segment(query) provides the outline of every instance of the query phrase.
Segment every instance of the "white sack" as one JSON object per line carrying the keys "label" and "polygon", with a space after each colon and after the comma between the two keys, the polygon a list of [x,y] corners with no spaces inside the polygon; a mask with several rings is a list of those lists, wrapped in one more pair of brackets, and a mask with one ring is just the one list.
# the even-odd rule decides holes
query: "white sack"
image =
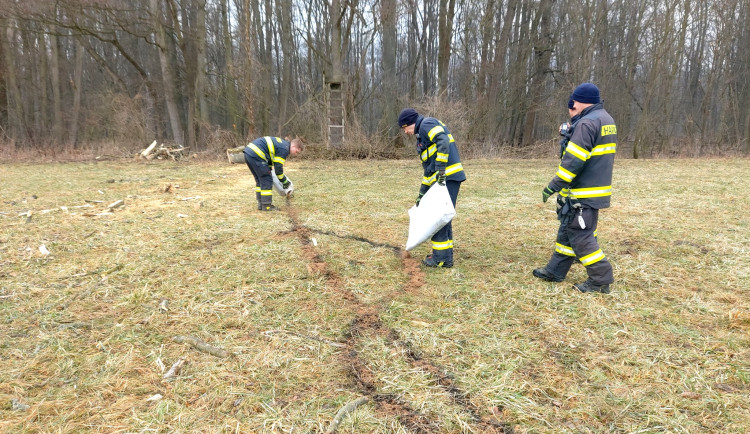
{"label": "white sack", "polygon": [[284,190],[282,183],[278,178],[275,171],[275,167],[272,167],[271,173],[273,181],[273,189],[279,194],[286,196],[295,190],[293,184],[287,175],[287,179],[289,179],[290,183],[288,188]]}
{"label": "white sack", "polygon": [[423,242],[430,238],[444,226],[452,220],[456,213],[455,208],[451,200],[450,195],[446,186],[435,183],[421,199],[419,206],[413,206],[408,212],[410,218],[409,231],[406,247],[407,251],[411,250]]}

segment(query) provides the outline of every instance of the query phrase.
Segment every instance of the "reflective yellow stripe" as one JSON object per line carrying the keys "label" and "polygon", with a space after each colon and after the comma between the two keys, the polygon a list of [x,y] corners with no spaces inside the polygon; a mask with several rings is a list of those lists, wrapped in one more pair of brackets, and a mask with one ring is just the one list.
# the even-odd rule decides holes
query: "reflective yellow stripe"
{"label": "reflective yellow stripe", "polygon": [[436,161],[441,162],[447,162],[448,160],[448,154],[439,153],[439,151],[437,154]]}
{"label": "reflective yellow stripe", "polygon": [[259,193],[261,191],[260,187],[255,187],[255,191]]}
{"label": "reflective yellow stripe", "polygon": [[434,137],[438,134],[445,131],[443,127],[439,125],[434,127],[428,132],[428,136],[431,141],[434,141]]}
{"label": "reflective yellow stripe", "polygon": [[273,161],[275,158],[275,149],[272,138],[268,136],[264,137],[270,154],[270,159],[268,160]]}
{"label": "reflective yellow stripe", "polygon": [[572,154],[583,161],[587,161],[590,157],[590,153],[584,149],[574,143],[569,141],[565,152]]}
{"label": "reflective yellow stripe", "polygon": [[559,243],[556,243],[556,246],[555,251],[558,253],[568,256],[575,256],[575,254],[572,248],[568,246],[563,245]]}
{"label": "reflective yellow stripe", "polygon": [[285,164],[285,159],[277,156],[273,158],[273,162],[276,163],[283,164],[281,165]]}
{"label": "reflective yellow stripe", "polygon": [[453,138],[452,134],[448,134],[449,140],[450,138],[449,142],[451,143],[455,142],[454,138]]}
{"label": "reflective yellow stripe", "polygon": [[436,173],[429,177],[423,177],[422,185],[423,184],[429,186],[433,184],[436,180]]}
{"label": "reflective yellow stripe", "polygon": [[617,132],[616,125],[611,124],[609,125],[602,125],[601,132],[601,136],[613,135],[617,134]]}
{"label": "reflective yellow stripe", "polygon": [[570,194],[570,189],[566,188],[563,188],[558,194],[562,197],[568,197]]}
{"label": "reflective yellow stripe", "polygon": [[598,229],[596,229],[593,234],[593,235],[596,239],[598,236]]}
{"label": "reflective yellow stripe", "polygon": [[285,174],[281,173],[283,174],[279,174],[278,173],[277,178],[282,181],[286,178]]}
{"label": "reflective yellow stripe", "polygon": [[605,258],[605,256],[601,250],[601,249],[598,250],[592,253],[581,258],[580,257],[580,262],[585,266],[589,266]]}
{"label": "reflective yellow stripe", "polygon": [[272,190],[260,190],[261,197],[262,196],[272,196]]}
{"label": "reflective yellow stripe", "polygon": [[592,149],[591,156],[608,154],[612,154],[616,153],[616,144],[614,143],[607,143],[609,144],[604,144],[597,146]]}
{"label": "reflective yellow stripe", "polygon": [[422,161],[425,161],[430,157],[436,153],[437,148],[435,144],[433,144],[424,151],[422,152],[421,157]]}
{"label": "reflective yellow stripe", "polygon": [[571,189],[572,195],[577,198],[589,198],[598,197],[611,196],[611,186],[600,186],[602,187],[581,188],[575,189]]}
{"label": "reflective yellow stripe", "polygon": [[435,250],[443,250],[452,249],[453,247],[453,240],[446,240],[448,241],[441,242],[437,242],[433,241],[432,244],[432,249]]}
{"label": "reflective yellow stripe", "polygon": [[577,176],[560,165],[556,174],[558,177],[567,182],[570,182]]}
{"label": "reflective yellow stripe", "polygon": [[266,154],[258,147],[253,143],[246,145],[255,152],[261,159],[266,160]]}
{"label": "reflective yellow stripe", "polygon": [[445,172],[446,176],[459,172],[464,170],[461,163],[457,163],[447,167],[446,168]]}

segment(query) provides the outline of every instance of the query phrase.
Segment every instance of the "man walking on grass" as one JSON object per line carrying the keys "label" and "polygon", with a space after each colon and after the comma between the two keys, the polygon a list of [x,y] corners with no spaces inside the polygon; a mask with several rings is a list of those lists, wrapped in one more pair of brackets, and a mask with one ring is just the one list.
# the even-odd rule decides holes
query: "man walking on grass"
{"label": "man walking on grass", "polygon": [[258,203],[258,210],[266,211],[279,210],[272,204],[273,170],[284,188],[288,188],[291,182],[282,171],[286,158],[299,154],[302,150],[302,141],[298,138],[288,141],[277,137],[265,136],[250,142],[243,150],[245,161],[254,177],[256,185],[255,190]]}
{"label": "man walking on grass", "polygon": [[[466,178],[455,141],[446,125],[432,117],[424,117],[411,108],[406,108],[400,113],[398,121],[399,125],[407,135],[416,135],[417,139],[416,148],[423,165],[423,177],[416,203],[419,207],[420,200],[434,183],[446,185],[454,207],[455,207],[460,186]],[[432,236],[432,253],[423,260],[422,264],[428,267],[443,268],[450,268],[454,265],[452,223],[450,222]]]}
{"label": "man walking on grass", "polygon": [[616,151],[617,133],[615,122],[603,107],[598,87],[591,83],[583,83],[576,88],[571,96],[574,108],[569,112],[572,118],[571,131],[556,174],[541,194],[544,203],[555,193],[559,193],[558,202],[561,206],[558,215],[560,221],[554,253],[546,266],[533,270],[533,276],[548,281],[560,283],[565,277],[576,258],[586,267],[588,278],[584,283],[575,284],[574,288],[584,293],[591,292],[610,293],[610,284],[614,281],[612,267],[599,246],[596,236],[599,209],[610,207],[614,155]]}

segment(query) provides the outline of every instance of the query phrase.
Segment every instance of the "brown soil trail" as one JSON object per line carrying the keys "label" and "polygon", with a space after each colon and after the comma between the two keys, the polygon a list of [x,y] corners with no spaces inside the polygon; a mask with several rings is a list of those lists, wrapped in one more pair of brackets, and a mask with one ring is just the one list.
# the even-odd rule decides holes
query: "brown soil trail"
{"label": "brown soil trail", "polygon": [[409,278],[402,291],[416,292],[424,285],[425,277],[418,261],[398,246],[373,241],[362,237],[312,229],[300,224],[297,211],[288,199],[286,210],[293,229],[288,234],[294,234],[299,240],[310,271],[321,274],[326,278],[327,286],[350,305],[355,316],[345,331],[345,347],[341,357],[354,384],[360,392],[369,397],[376,403],[378,410],[385,415],[398,416],[400,423],[410,431],[418,433],[437,432],[441,431],[439,423],[428,416],[414,410],[395,395],[380,393],[378,385],[379,381],[357,350],[357,344],[365,336],[378,336],[403,349],[411,365],[431,374],[456,405],[472,416],[475,426],[480,432],[497,433],[513,432],[511,425],[497,420],[491,415],[482,416],[480,409],[472,403],[469,396],[456,385],[453,376],[416,351],[411,343],[403,339],[397,331],[387,326],[381,321],[380,312],[383,306],[387,306],[395,294],[387,294],[374,305],[364,303],[350,291],[344,289],[341,277],[334,271],[329,269],[324,259],[318,254],[311,241],[311,234],[316,233],[363,242],[377,248],[388,248],[400,257],[404,272]]}

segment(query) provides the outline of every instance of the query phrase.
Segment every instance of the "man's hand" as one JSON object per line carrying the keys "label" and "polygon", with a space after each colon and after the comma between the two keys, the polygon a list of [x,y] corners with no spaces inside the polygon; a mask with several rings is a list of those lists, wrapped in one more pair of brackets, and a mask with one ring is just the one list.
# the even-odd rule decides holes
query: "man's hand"
{"label": "man's hand", "polygon": [[446,177],[445,172],[444,170],[440,170],[437,174],[437,178],[436,179],[438,184],[443,185],[445,185],[445,181]]}
{"label": "man's hand", "polygon": [[546,203],[550,196],[555,193],[549,186],[546,186],[542,193],[543,197],[542,195],[543,202],[545,202]]}
{"label": "man's hand", "polygon": [[418,207],[422,198],[424,195],[425,194],[420,192],[416,200],[415,205]]}
{"label": "man's hand", "polygon": [[291,181],[287,178],[286,177],[283,183],[282,181],[282,185],[284,189],[288,188],[291,183]]}

